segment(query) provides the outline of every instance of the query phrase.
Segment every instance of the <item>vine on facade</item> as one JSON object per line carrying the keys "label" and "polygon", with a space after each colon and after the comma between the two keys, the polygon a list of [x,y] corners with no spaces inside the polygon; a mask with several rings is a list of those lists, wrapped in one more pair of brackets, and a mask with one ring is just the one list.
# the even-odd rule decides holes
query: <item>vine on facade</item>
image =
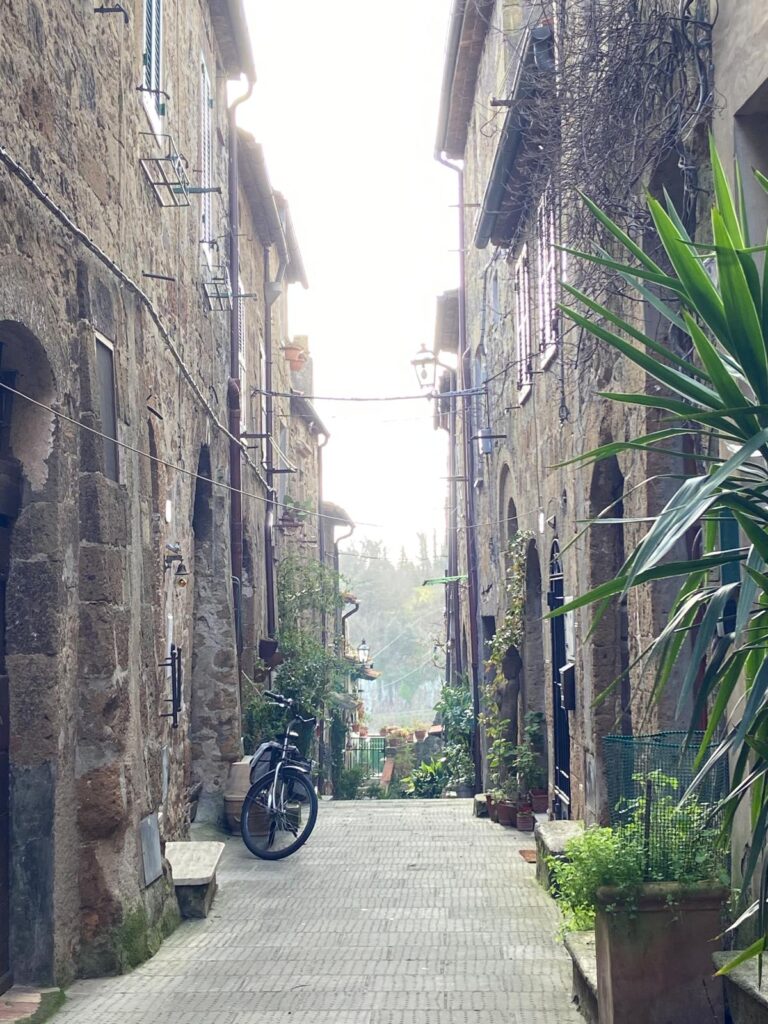
{"label": "vine on facade", "polygon": [[495,667],[497,676],[501,675],[502,663],[510,647],[520,648],[524,634],[524,618],[526,579],[526,563],[528,547],[534,535],[531,530],[517,532],[509,541],[506,557],[505,589],[507,604],[505,615],[492,640],[489,662]]}

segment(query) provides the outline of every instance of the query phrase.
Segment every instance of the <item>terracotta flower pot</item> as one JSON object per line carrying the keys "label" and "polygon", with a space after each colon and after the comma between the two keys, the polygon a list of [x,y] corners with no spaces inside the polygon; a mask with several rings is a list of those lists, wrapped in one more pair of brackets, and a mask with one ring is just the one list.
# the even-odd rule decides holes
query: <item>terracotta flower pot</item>
{"label": "terracotta flower pot", "polygon": [[426,737],[426,730],[415,730],[414,734],[416,741],[423,741]]}
{"label": "terracotta flower pot", "polygon": [[512,801],[503,800],[498,803],[498,820],[499,824],[509,827],[515,827],[517,820],[517,807]]}
{"label": "terracotta flower pot", "polygon": [[531,800],[534,813],[547,813],[549,802],[548,797],[548,793],[546,789],[537,789],[531,791]]}

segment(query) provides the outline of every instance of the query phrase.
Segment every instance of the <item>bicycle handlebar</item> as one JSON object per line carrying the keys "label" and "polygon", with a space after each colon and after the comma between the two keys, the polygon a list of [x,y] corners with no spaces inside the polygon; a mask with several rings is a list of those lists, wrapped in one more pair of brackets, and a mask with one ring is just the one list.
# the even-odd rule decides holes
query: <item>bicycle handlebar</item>
{"label": "bicycle handlebar", "polygon": [[[294,707],[296,703],[293,699],[285,697],[286,696],[265,689],[263,696],[273,701],[279,705],[288,708]],[[317,721],[316,715],[304,718],[297,714],[294,721],[298,721],[306,725]]]}

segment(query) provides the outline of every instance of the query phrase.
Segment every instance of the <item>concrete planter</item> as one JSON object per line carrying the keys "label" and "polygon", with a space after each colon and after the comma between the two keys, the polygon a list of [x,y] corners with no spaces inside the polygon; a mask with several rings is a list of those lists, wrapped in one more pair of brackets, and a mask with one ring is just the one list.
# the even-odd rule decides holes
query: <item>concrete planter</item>
{"label": "concrete planter", "polygon": [[225,818],[229,830],[234,833],[238,833],[240,829],[240,820],[243,801],[250,787],[250,757],[246,757],[230,765],[229,775],[224,794]]}
{"label": "concrete planter", "polygon": [[722,886],[706,883],[683,887],[676,883],[647,884],[634,904],[623,909],[617,890],[606,886],[598,891],[598,909],[596,917],[596,941],[599,1024],[706,1024],[723,1019],[722,983],[712,977],[712,955],[719,947],[718,936],[722,930],[721,909],[729,891]]}

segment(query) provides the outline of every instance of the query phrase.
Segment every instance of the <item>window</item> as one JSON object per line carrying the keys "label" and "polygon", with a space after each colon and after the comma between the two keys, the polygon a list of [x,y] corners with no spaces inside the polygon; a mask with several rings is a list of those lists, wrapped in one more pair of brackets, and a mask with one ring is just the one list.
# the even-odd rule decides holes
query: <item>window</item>
{"label": "window", "polygon": [[213,98],[210,80],[204,60],[201,59],[201,115],[200,186],[203,190],[201,194],[201,242],[209,267],[213,261],[213,251],[215,244],[215,228],[213,220],[213,195],[211,191],[213,184],[212,122]]}
{"label": "window", "polygon": [[498,270],[494,270],[491,279],[491,297],[490,301],[491,307],[491,323],[494,330],[498,332],[502,324],[502,318],[500,287]]}
{"label": "window", "polygon": [[524,401],[532,386],[532,358],[530,292],[530,278],[527,245],[524,245],[515,266],[514,277],[514,315],[518,390],[521,389],[520,402]]}
{"label": "window", "polygon": [[241,433],[250,431],[251,418],[250,413],[250,397],[248,393],[246,343],[245,316],[245,309],[244,300],[240,297],[244,291],[241,279],[238,279],[238,296],[235,300],[238,312],[238,357],[240,392],[240,406],[241,410],[240,425]]}
{"label": "window", "polygon": [[265,436],[261,439],[262,449],[262,462],[265,467],[267,463],[267,446],[269,442],[267,435],[267,371],[266,352],[262,341],[259,346],[260,361],[259,372],[259,398],[260,420],[260,432]]}
{"label": "window", "polygon": [[161,119],[165,114],[164,96],[162,92],[162,6],[163,0],[145,0],[144,13],[144,46],[143,63],[144,67],[143,82],[143,91],[144,104],[154,131],[158,133],[162,130]]}
{"label": "window", "polygon": [[97,336],[95,340],[96,344],[96,358],[99,387],[99,402],[101,422],[101,431],[105,436],[103,440],[104,462],[104,473],[110,479],[118,481],[118,454],[116,442],[117,436],[117,419],[113,348],[109,342]]}
{"label": "window", "polygon": [[558,284],[558,251],[556,247],[556,209],[554,191],[550,182],[547,186],[541,199],[537,213],[537,251],[539,346],[542,367],[546,366],[552,359],[556,351],[558,336],[557,290]]}

